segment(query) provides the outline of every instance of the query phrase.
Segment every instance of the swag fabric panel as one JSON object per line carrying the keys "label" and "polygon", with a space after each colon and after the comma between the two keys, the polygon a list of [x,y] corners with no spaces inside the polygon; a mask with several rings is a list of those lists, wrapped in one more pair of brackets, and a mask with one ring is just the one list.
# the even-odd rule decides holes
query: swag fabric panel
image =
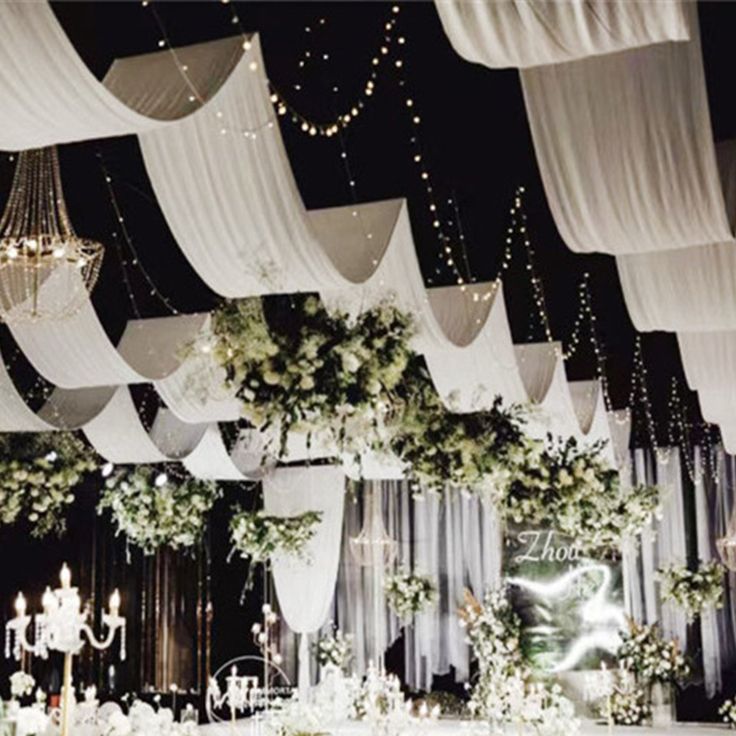
{"label": "swag fabric panel", "polygon": [[458,54],[468,61],[479,63],[492,68],[515,67],[519,68],[564,62],[600,54],[604,54],[665,41],[685,40],[689,37],[686,19],[680,2],[632,2],[628,0],[566,0],[562,2],[551,0],[435,0],[436,5],[444,30]]}
{"label": "swag fabric panel", "polygon": [[691,28],[691,41],[664,43],[577,61],[522,70],[521,78],[534,145],[547,198],[560,234],[572,251],[620,255],[732,241],[713,145],[695,4],[687,3],[685,9]]}
{"label": "swag fabric panel", "polygon": [[295,466],[278,468],[263,479],[264,509],[268,514],[285,517],[293,516],[310,511],[317,511],[323,514],[315,535],[307,544],[305,561],[286,557],[276,557],[271,560],[274,582],[281,611],[288,626],[301,636],[299,648],[299,686],[302,693],[310,684],[308,635],[317,631],[326,623],[334,593],[340,557],[345,487],[345,477],[340,467],[331,466]]}
{"label": "swag fabric panel", "polygon": [[[136,111],[101,84],[84,64],[60,25],[48,3],[43,0],[33,2],[11,1],[0,4],[0,87],[3,103],[0,113],[0,150],[21,150],[69,142],[138,133],[165,125],[165,121],[188,114],[205,102],[211,90],[201,83],[208,77],[215,88],[228,76],[236,59],[242,56],[242,44],[221,46],[207,58],[191,59],[188,74],[201,88],[194,103],[188,101],[192,90],[184,92],[182,76],[168,52],[168,73],[165,86],[163,75],[155,98],[150,98],[145,110]],[[149,74],[146,67],[141,67],[135,81],[139,87]]]}

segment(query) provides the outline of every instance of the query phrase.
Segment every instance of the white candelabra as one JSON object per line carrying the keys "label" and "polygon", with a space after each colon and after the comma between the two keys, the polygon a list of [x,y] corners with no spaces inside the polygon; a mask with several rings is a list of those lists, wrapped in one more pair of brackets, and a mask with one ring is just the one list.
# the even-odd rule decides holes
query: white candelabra
{"label": "white candelabra", "polygon": [[[64,666],[61,711],[61,736],[69,736],[72,705],[72,658],[80,652],[85,643],[83,635],[91,646],[99,650],[106,650],[112,645],[117,629],[121,629],[120,658],[125,660],[125,618],[119,615],[120,595],[116,588],[109,600],[109,610],[101,616],[103,625],[108,630],[104,640],[98,640],[87,621],[89,612],[87,608],[82,609],[82,603],[77,588],[71,586],[71,572],[65,563],[60,574],[60,587],[53,591],[48,586],[42,597],[43,614],[27,615],[27,602],[22,592],[18,594],[15,603],[16,616],[6,624],[5,654],[8,659],[12,655],[19,661],[24,651],[45,659],[51,650],[64,653]],[[28,638],[28,630],[33,622],[33,643]]]}
{"label": "white candelabra", "polygon": [[226,683],[225,692],[221,692],[215,677],[210,679],[207,695],[211,706],[215,708],[227,708],[230,713],[230,720],[234,724],[238,713],[243,712],[248,708],[252,709],[258,704],[259,694],[258,681],[257,677],[238,675],[237,665],[233,665],[229,674],[225,679]]}

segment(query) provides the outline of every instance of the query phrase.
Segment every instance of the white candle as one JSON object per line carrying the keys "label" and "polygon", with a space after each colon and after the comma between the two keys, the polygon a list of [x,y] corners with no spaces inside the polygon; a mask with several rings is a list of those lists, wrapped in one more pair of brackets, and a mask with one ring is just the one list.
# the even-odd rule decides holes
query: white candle
{"label": "white candle", "polygon": [[20,591],[15,602],[15,608],[17,616],[21,617],[25,615],[27,607],[26,599]]}
{"label": "white candle", "polygon": [[66,563],[64,563],[60,573],[60,578],[61,586],[64,590],[70,588],[71,582],[71,572],[69,568]]}

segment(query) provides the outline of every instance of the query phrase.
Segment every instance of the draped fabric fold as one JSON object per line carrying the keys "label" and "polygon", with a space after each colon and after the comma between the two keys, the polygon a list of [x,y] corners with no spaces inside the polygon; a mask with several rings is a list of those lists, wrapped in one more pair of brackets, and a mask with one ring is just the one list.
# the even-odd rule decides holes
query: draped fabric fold
{"label": "draped fabric fold", "polygon": [[272,559],[273,577],[280,607],[285,621],[292,630],[301,635],[299,670],[299,685],[302,692],[310,684],[307,635],[318,631],[327,620],[334,594],[339,562],[345,488],[345,477],[340,467],[331,466],[302,466],[276,469],[265,477],[263,482],[264,508],[267,513],[287,517],[311,511],[321,512],[322,516],[314,538],[307,543],[307,559],[303,561],[287,557]]}
{"label": "draped fabric fold", "polygon": [[690,35],[681,2],[631,2],[627,0],[567,0],[560,2],[545,0],[435,0],[436,7],[446,33],[457,53],[465,59],[493,68],[514,67],[520,68],[564,62],[591,56],[610,53],[660,42],[686,40]]}
{"label": "draped fabric fold", "polygon": [[713,145],[695,3],[683,5],[691,28],[691,41],[664,43],[581,60],[523,70],[521,76],[527,111],[545,191],[557,227],[567,245],[576,252],[600,252],[618,255],[656,251],[733,241]]}
{"label": "draped fabric fold", "polygon": [[[206,98],[228,75],[243,52],[241,38],[229,39],[229,47],[224,40],[214,56],[208,48],[208,59],[189,59],[189,74],[199,87],[195,100],[190,102],[191,90],[184,92],[182,74],[171,55],[161,61],[169,67],[168,79],[175,85],[158,90],[160,97],[150,100],[144,115],[133,109],[103,86],[87,68],[61,27],[48,2],[4,2],[0,7],[0,86],[3,102],[0,112],[0,150],[20,150],[62,143],[137,133],[164,125],[167,121],[187,114],[205,102]],[[145,76],[139,73],[138,85]]]}

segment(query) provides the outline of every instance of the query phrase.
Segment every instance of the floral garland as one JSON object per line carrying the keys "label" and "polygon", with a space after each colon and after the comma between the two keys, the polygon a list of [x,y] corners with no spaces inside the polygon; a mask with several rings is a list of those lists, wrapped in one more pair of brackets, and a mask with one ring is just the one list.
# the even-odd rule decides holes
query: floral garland
{"label": "floral garland", "polygon": [[487,411],[469,413],[454,413],[446,408],[433,385],[426,367],[418,357],[411,362],[406,379],[398,391],[402,408],[395,419],[389,444],[393,453],[410,466],[410,471],[415,481],[432,490],[440,490],[446,483],[495,495],[502,492],[510,481],[513,468],[523,465],[536,450],[536,444],[524,434],[525,412],[520,406],[504,407],[501,398],[497,397],[491,409]]}
{"label": "floral garland", "polygon": [[436,603],[438,596],[437,586],[431,578],[423,576],[402,568],[396,572],[387,576],[384,585],[384,589],[389,607],[400,619],[407,621]]}
{"label": "floral garland", "polygon": [[719,608],[723,607],[724,581],[724,567],[718,561],[712,561],[701,565],[695,570],[691,570],[685,565],[674,565],[658,570],[658,579],[661,585],[661,593],[663,601],[672,601],[685,612],[689,624],[706,609],[713,608]]}
{"label": "floral garland", "polygon": [[327,636],[321,636],[318,641],[312,643],[312,650],[320,666],[325,667],[332,666],[344,671],[347,667],[352,657],[352,653],[353,641],[352,636],[343,634],[339,629],[333,629],[332,633]]}
{"label": "floral garland", "polygon": [[621,668],[636,675],[641,684],[649,685],[653,683],[676,683],[685,679],[690,671],[689,665],[676,640],[664,640],[657,624],[647,625],[630,620],[628,630],[622,632],[621,643],[617,652],[617,659]]}
{"label": "floral garland", "polygon": [[574,716],[574,705],[562,695],[561,687],[534,681],[523,650],[521,635],[521,621],[512,608],[504,587],[487,591],[482,604],[466,591],[464,604],[459,613],[461,625],[466,629],[468,641],[478,662],[478,676],[472,688],[468,707],[472,713],[497,726],[503,723],[512,723],[520,726],[532,726],[538,733],[550,736],[569,736],[579,731],[580,723]]}
{"label": "floral garland", "polygon": [[301,559],[307,559],[306,545],[315,535],[322,516],[322,512],[308,511],[295,517],[281,517],[268,515],[263,511],[241,511],[233,516],[230,522],[230,535],[234,550],[239,552],[243,558],[247,558],[253,563],[264,563],[276,556],[289,556]]}
{"label": "floral garland", "polygon": [[618,471],[607,463],[602,454],[605,442],[598,442],[586,447],[579,444],[574,437],[564,440],[548,436],[542,452],[532,462],[517,467],[516,478],[510,484],[499,505],[502,516],[516,523],[539,525],[552,521],[558,532],[574,538],[579,549],[586,551],[605,549],[617,550],[625,536],[635,536],[659,512],[659,491],[655,486],[626,487],[621,484]]}
{"label": "floral garland", "polygon": [[52,532],[60,536],[66,529],[65,510],[75,500],[74,489],[83,479],[85,475],[95,470],[97,466],[94,454],[76,437],[69,433],[8,433],[0,436],[0,524],[13,524],[20,518],[26,518],[31,525],[31,534],[35,537],[42,537]]}
{"label": "floral garland", "polygon": [[280,427],[280,455],[284,455],[288,430],[327,431],[340,443],[363,437],[364,432],[347,432],[347,424],[354,423],[378,427],[390,403],[389,396],[402,380],[411,355],[409,343],[413,330],[411,318],[389,303],[382,303],[352,319],[341,313],[329,313],[314,294],[271,298],[268,320],[261,298],[225,301],[212,315],[213,345],[209,347],[215,359],[225,370],[227,383],[234,388],[242,402],[244,416],[257,428]]}
{"label": "floral garland", "polygon": [[216,483],[201,481],[190,477],[179,478],[154,466],[142,465],[115,473],[107,478],[97,508],[99,515],[109,508],[118,534],[124,534],[128,540],[148,555],[154,554],[160,547],[166,546],[174,549],[191,548],[200,540],[205,530],[207,514],[222,493]]}
{"label": "floral garland", "polygon": [[728,724],[729,728],[732,729],[736,728],[736,699],[728,699],[723,702],[718,711],[721,716],[724,723]]}

